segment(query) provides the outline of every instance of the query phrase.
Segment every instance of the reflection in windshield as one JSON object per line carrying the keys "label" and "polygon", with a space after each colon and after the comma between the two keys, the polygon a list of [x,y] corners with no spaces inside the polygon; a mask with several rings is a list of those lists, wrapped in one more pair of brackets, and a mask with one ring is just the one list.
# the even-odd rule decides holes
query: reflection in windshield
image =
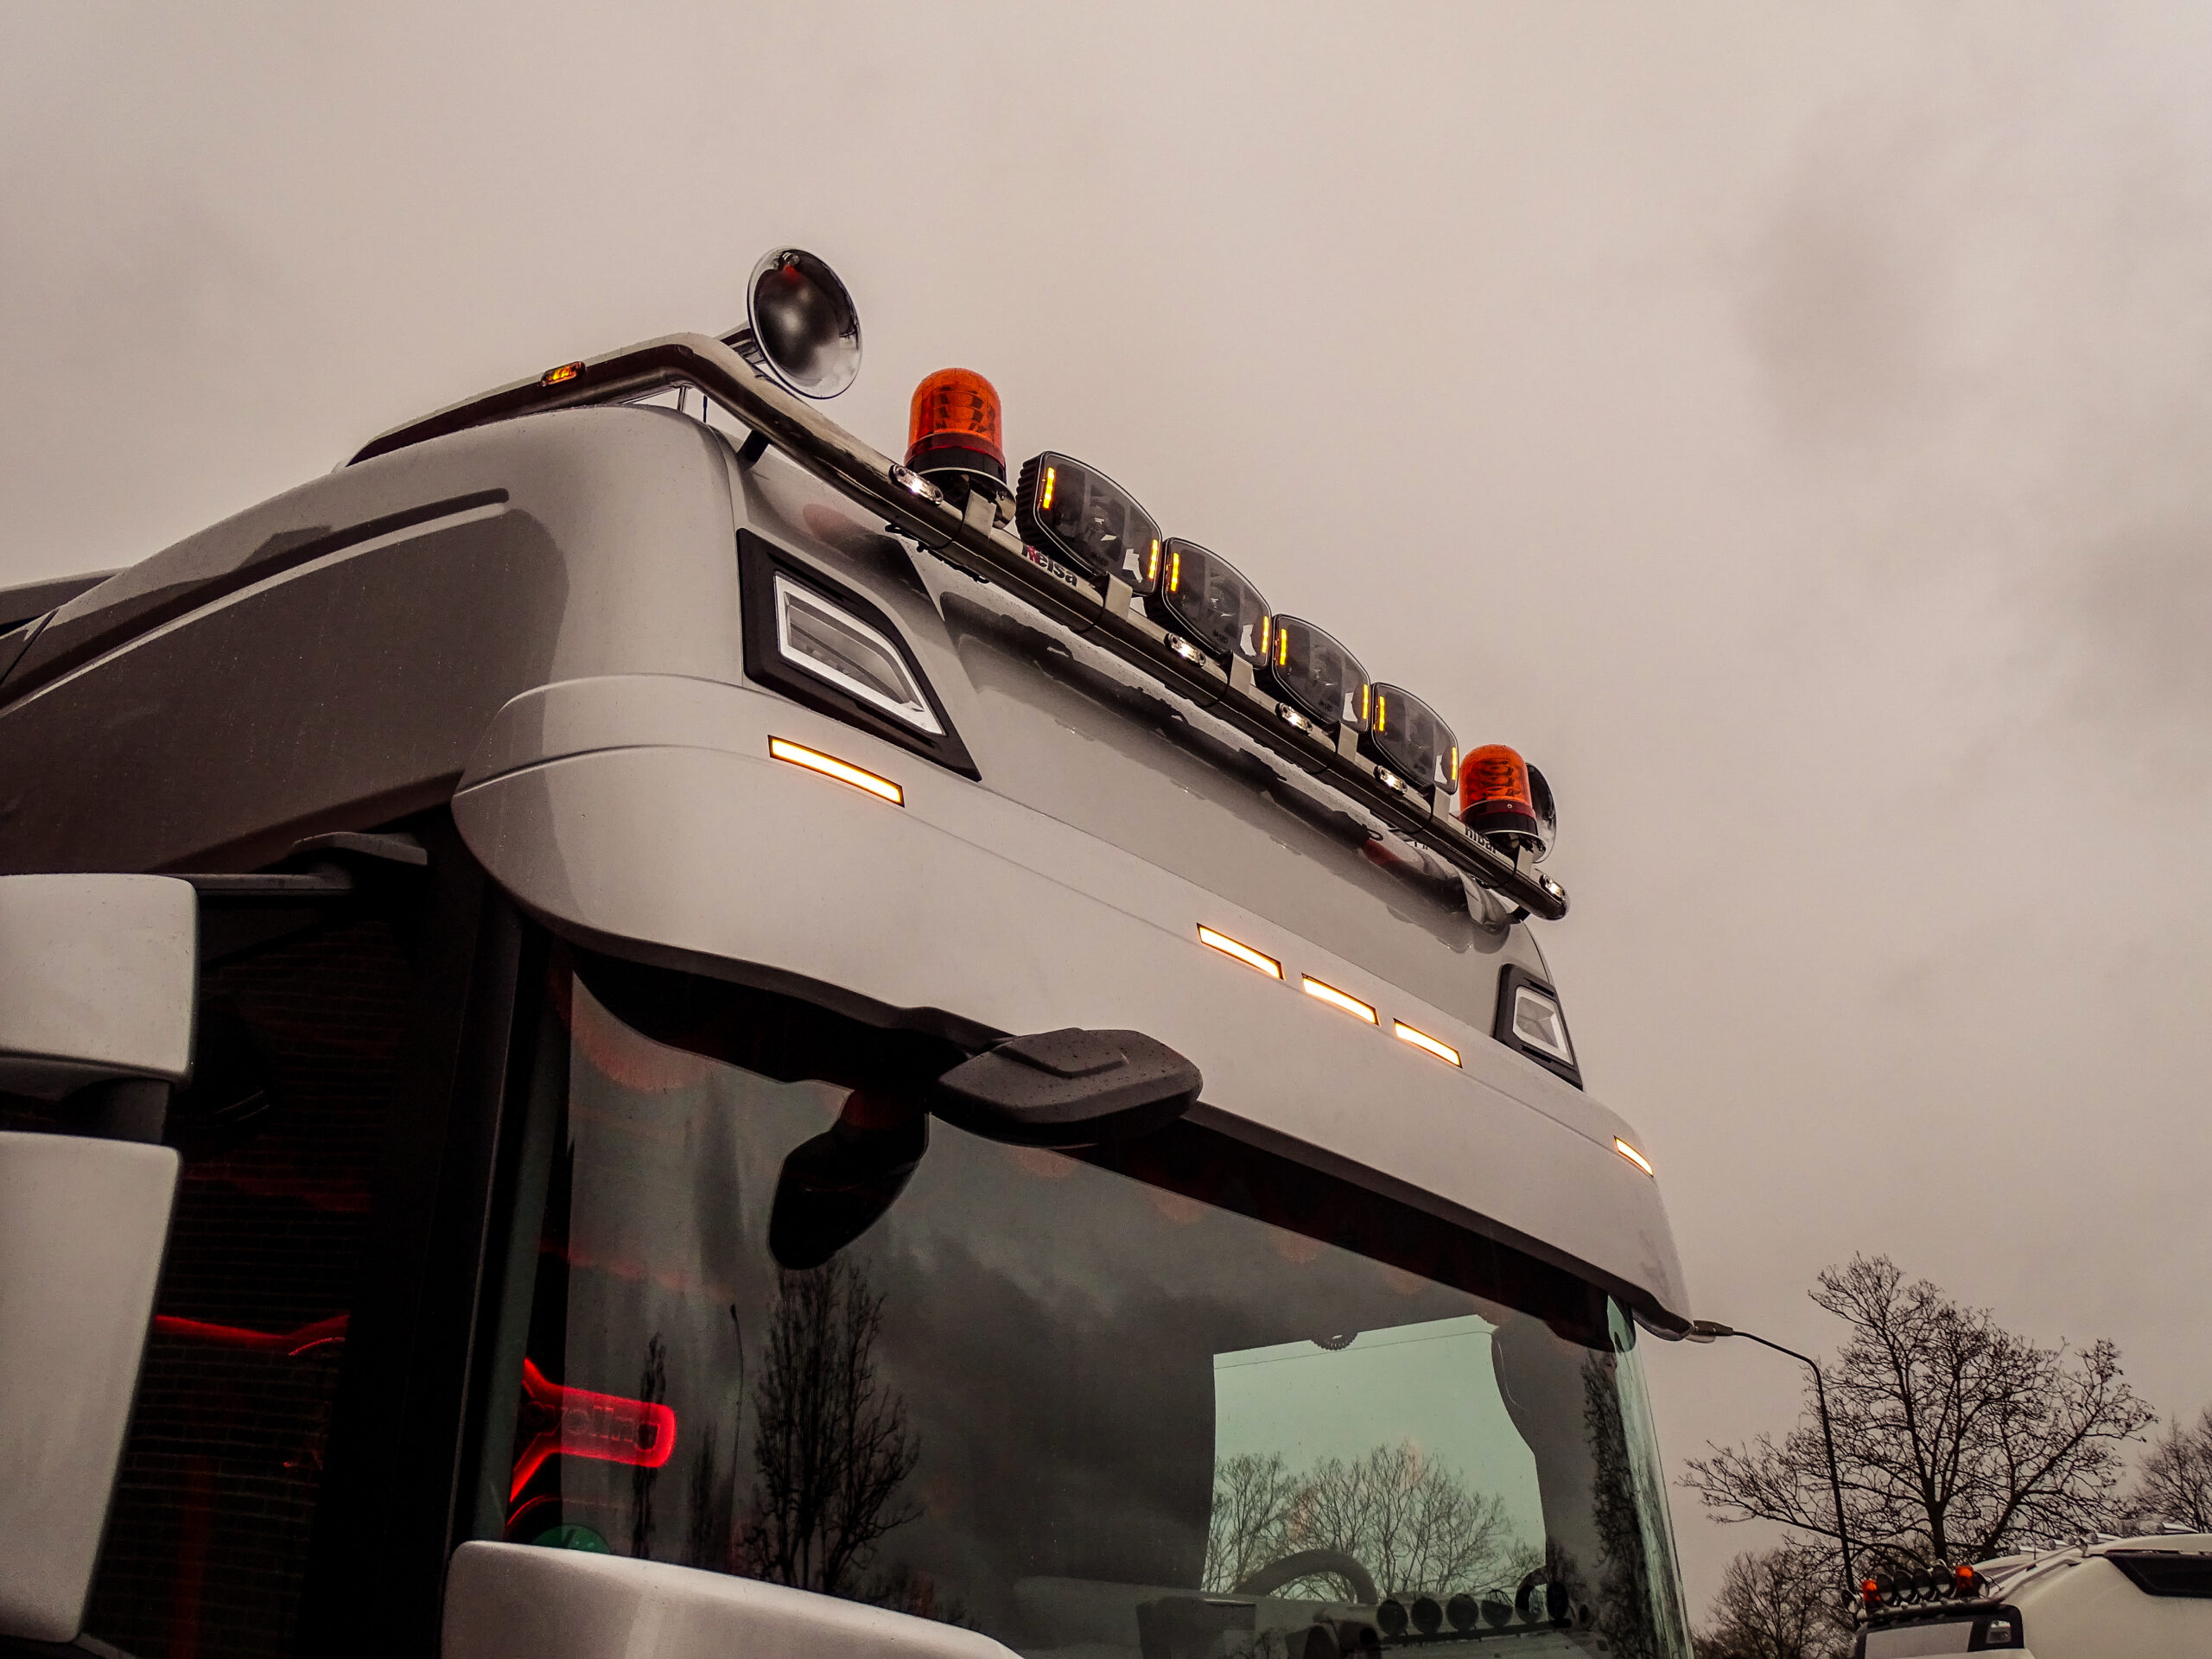
{"label": "reflection in windshield", "polygon": [[564,979],[537,1095],[546,1175],[535,1232],[535,1288],[504,1349],[551,1384],[646,1402],[673,1414],[674,1448],[659,1467],[619,1461],[582,1438],[517,1482],[512,1456],[485,1473],[486,1535],[629,1554],[780,1582],[974,1627],[1025,1654],[1069,1659],[1319,1659],[1401,1645],[1508,1643],[1514,1652],[1687,1656],[1658,1474],[1627,1324],[1601,1295],[1559,1270],[1338,1180],[1185,1122],[1119,1148],[1071,1155],[999,1146],[939,1123],[894,1203],[817,1268],[783,1268],[767,1245],[779,1179],[790,1155],[851,1112],[854,1089],[882,1090],[828,1030],[818,1058],[786,1027],[748,1036],[728,1024],[765,1016],[741,995],[687,1003],[686,1048],[762,1058],[791,1081],[654,1042],[607,1011],[609,1000],[649,1022],[610,968],[593,967],[606,999]]}
{"label": "reflection in windshield", "polygon": [[[1476,1315],[1216,1356],[1216,1478],[1203,1588],[1374,1603],[1381,1592],[1402,1599],[1511,1589],[1541,1562],[1542,1514],[1533,1458],[1515,1432],[1491,1378],[1491,1324]],[[1268,1569],[1310,1556],[1313,1565],[1299,1573]],[[1347,1559],[1372,1573],[1353,1577],[1343,1564]]]}
{"label": "reflection in windshield", "polygon": [[831,1594],[850,1595],[865,1591],[861,1571],[876,1559],[880,1540],[921,1514],[906,1487],[921,1454],[901,1397],[884,1382],[875,1360],[884,1302],[858,1267],[834,1260],[817,1271],[781,1274],[757,1397],[753,1454],[755,1484],[741,1535],[744,1571],[764,1580]]}

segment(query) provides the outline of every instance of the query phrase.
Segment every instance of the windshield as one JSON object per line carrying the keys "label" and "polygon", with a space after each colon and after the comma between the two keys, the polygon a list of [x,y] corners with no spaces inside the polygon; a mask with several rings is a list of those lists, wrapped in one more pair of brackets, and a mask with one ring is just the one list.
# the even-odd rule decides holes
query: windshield
{"label": "windshield", "polygon": [[1688,1655],[1656,1451],[1626,1318],[1600,1294],[1554,1267],[1345,1181],[1185,1122],[1122,1147],[1068,1154],[1005,1146],[915,1117],[900,1071],[935,1075],[932,1038],[879,1034],[778,998],[594,962],[556,973],[527,1134],[509,1313],[481,1484],[479,1535],[631,1554],[760,1578],[972,1626],[1025,1654],[1100,1659],[1302,1659],[1432,1642],[1530,1652]]}

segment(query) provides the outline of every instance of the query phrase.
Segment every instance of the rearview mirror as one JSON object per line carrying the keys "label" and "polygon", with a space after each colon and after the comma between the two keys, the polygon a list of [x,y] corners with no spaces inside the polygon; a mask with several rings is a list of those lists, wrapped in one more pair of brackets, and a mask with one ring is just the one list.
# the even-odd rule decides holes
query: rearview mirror
{"label": "rearview mirror", "polygon": [[799,1145],[785,1160],[774,1194],[768,1228],[768,1246],[780,1266],[794,1271],[817,1268],[868,1230],[896,1201],[927,1148],[927,1116],[911,1103],[894,1096],[854,1091],[832,1128]]}

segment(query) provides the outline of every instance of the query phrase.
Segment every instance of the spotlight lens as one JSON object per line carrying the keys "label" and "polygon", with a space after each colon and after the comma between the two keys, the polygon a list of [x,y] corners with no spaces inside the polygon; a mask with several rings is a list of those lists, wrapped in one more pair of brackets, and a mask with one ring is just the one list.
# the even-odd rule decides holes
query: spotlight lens
{"label": "spotlight lens", "polygon": [[1262,682],[1277,694],[1324,728],[1348,727],[1356,732],[1364,732],[1371,722],[1372,691],[1363,668],[1339,642],[1311,624],[1293,617],[1276,617],[1274,622],[1274,645],[1258,671]]}
{"label": "spotlight lens", "polygon": [[1166,541],[1157,590],[1147,597],[1147,611],[1159,625],[1183,635],[1224,663],[1236,656],[1257,665],[1268,651],[1269,623],[1267,602],[1258,590],[1218,555],[1193,543],[1176,538]]}
{"label": "spotlight lens", "polygon": [[1100,580],[1117,575],[1139,594],[1150,594],[1158,588],[1163,561],[1163,543],[1156,521],[1129,495],[1101,473],[1064,455],[1048,453],[1031,459],[1022,467],[1016,495],[1017,524],[1030,545],[1050,550]]}
{"label": "spotlight lens", "polygon": [[1373,687],[1370,720],[1361,742],[1362,751],[1376,761],[1424,789],[1452,789],[1458,778],[1459,759],[1456,738],[1450,728],[1425,702],[1395,685],[1378,683]]}

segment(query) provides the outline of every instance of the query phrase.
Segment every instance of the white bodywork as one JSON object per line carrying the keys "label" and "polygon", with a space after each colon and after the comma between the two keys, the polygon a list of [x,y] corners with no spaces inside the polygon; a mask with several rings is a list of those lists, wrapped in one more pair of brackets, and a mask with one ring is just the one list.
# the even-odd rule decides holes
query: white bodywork
{"label": "white bodywork", "polygon": [[[2023,1654],[2026,1659],[2197,1659],[2212,1655],[2212,1599],[2198,1595],[2152,1595],[2139,1588],[2110,1558],[2115,1553],[2165,1552],[2193,1557],[2212,1556],[2212,1535],[2197,1534],[2111,1540],[2073,1549],[2005,1558],[1980,1566],[1993,1598],[2018,1613],[2025,1647],[1991,1649]],[[1860,1659],[1907,1659],[1967,1651],[1973,1620],[1962,1618],[1904,1624],[1866,1631]]]}
{"label": "white bodywork", "polygon": [[0,1635],[65,1643],[79,1634],[137,1382],[180,1166],[177,1153],[166,1147],[42,1134],[0,1133]]}
{"label": "white bodywork", "polygon": [[0,1003],[0,1088],[54,1099],[90,1083],[130,1076],[180,1083],[189,1071],[196,969],[196,906],[192,887],[170,877],[127,874],[25,874],[0,878],[0,983],[9,988]]}
{"label": "white bodywork", "polygon": [[1012,1659],[1011,1650],[977,1631],[789,1587],[667,1564],[524,1545],[477,1541],[461,1545],[449,1568],[442,1645],[446,1659],[724,1659],[734,1655],[806,1656],[806,1659]]}

